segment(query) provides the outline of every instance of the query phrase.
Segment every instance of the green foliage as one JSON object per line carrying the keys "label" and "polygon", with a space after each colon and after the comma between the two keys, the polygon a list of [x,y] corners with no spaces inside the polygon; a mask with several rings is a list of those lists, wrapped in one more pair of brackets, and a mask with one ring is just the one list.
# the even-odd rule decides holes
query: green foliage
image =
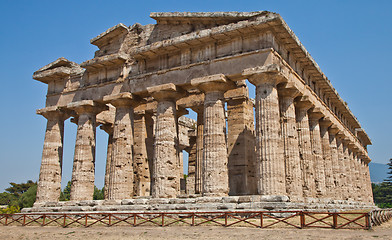
{"label": "green foliage", "polygon": [[103,200],[104,198],[104,188],[100,189],[102,190],[98,189],[95,185],[94,188],[93,200]]}
{"label": "green foliage", "polygon": [[18,206],[8,206],[8,207],[4,209],[0,209],[0,214],[10,214],[19,213],[20,211],[20,207]]}
{"label": "green foliage", "polygon": [[60,195],[60,199],[58,200],[63,201],[69,201],[70,199],[71,185],[71,181],[68,181],[67,185],[61,193]]}
{"label": "green foliage", "polygon": [[24,192],[18,200],[18,204],[20,208],[32,207],[36,199],[37,188],[37,184],[33,184],[28,190]]}
{"label": "green foliage", "polygon": [[388,178],[384,180],[384,182],[388,182],[392,184],[392,157],[389,161],[389,163],[387,163],[389,171],[386,173],[390,176],[386,177]]}
{"label": "green foliage", "polygon": [[31,186],[35,185],[37,184],[30,180],[29,180],[25,183],[18,184],[13,182],[10,183],[11,187],[10,187],[6,189],[5,190],[10,193],[18,197],[22,196],[22,194],[26,192]]}
{"label": "green foliage", "polygon": [[388,164],[389,168],[388,177],[380,184],[376,184],[372,183],[373,196],[375,204],[379,207],[382,208],[392,208],[392,159],[390,159]]}
{"label": "green foliage", "polygon": [[36,198],[37,184],[30,180],[25,183],[21,183],[19,184],[12,182],[10,183],[11,187],[7,188],[6,192],[0,193],[0,205],[8,205],[7,211],[10,212],[17,211],[18,213],[21,208],[30,207],[32,207],[34,203]]}
{"label": "green foliage", "polygon": [[2,192],[4,193],[0,193],[0,205],[6,205],[10,206],[13,205],[17,205],[17,202],[18,198],[16,196],[12,194],[7,192]]}
{"label": "green foliage", "polygon": [[[70,199],[71,185],[71,181],[68,181],[67,185],[61,193],[60,196],[60,201],[69,201]],[[103,200],[104,198],[104,188],[100,189],[99,189],[95,186],[94,185],[94,190],[93,199],[96,200]]]}
{"label": "green foliage", "polygon": [[380,184],[372,184],[373,191],[373,195],[374,201],[379,207],[387,207],[392,205],[392,183],[387,182],[383,182]]}

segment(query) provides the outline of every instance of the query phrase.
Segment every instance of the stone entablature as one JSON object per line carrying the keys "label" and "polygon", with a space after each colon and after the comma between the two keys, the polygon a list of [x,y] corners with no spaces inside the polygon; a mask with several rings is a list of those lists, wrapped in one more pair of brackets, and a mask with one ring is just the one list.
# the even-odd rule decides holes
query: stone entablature
{"label": "stone entablature", "polygon": [[[76,200],[88,200],[92,198],[90,187],[94,179],[95,129],[98,125],[109,134],[107,169],[105,180],[105,199],[114,200],[150,195],[155,198],[173,198],[180,194],[180,180],[182,176],[182,149],[189,153],[189,178],[186,193],[207,196],[247,195],[255,194],[289,196],[292,200],[305,201],[312,198],[330,198],[371,202],[370,180],[367,165],[370,161],[366,146],[371,143],[364,130],[314,61],[280,16],[272,12],[230,13],[152,13],[151,17],[157,20],[157,24],[143,26],[136,24],[130,27],[120,24],[92,39],[91,43],[99,47],[94,58],[79,65],[61,58],[34,73],[33,78],[49,85],[45,108],[36,112],[49,119],[44,145],[57,146],[58,150],[44,147],[37,202],[56,201],[61,175],[63,121],[71,115],[79,126],[75,152],[71,199]],[[193,122],[180,116],[187,114],[186,107],[197,112],[198,120]],[[245,80],[256,86],[256,99],[250,100]],[[253,108],[257,116],[254,123]],[[333,191],[336,187],[343,191]],[[56,194],[46,194],[53,190]]]}

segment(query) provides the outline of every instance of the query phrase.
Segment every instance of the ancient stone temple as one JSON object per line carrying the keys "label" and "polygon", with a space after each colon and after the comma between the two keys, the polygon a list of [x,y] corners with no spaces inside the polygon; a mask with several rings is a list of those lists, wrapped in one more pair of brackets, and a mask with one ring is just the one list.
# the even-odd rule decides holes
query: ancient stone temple
{"label": "ancient stone temple", "polygon": [[[105,206],[123,210],[154,209],[198,209],[236,209],[267,208],[265,204],[288,208],[300,208],[308,206],[328,208],[369,206],[373,204],[368,164],[370,160],[366,147],[372,142],[357,120],[310,55],[278,13],[262,11],[256,12],[150,13],[157,23],[143,26],[137,23],[131,26],[118,24],[92,39],[91,43],[99,48],[93,59],[77,64],[62,57],[35,72],[33,78],[48,85],[45,108],[37,110],[47,121],[36,203],[33,210],[56,208],[67,211],[76,206],[86,206],[88,210],[107,210]],[[59,203],[61,180],[64,121],[69,118],[77,125],[72,177],[71,202]],[[95,139],[98,126],[108,134],[108,141],[104,201],[93,201],[95,166]],[[189,153],[188,178],[183,180],[183,150]],[[184,117],[190,108],[197,113],[197,120]],[[255,96],[249,96],[249,87],[255,88]]]}

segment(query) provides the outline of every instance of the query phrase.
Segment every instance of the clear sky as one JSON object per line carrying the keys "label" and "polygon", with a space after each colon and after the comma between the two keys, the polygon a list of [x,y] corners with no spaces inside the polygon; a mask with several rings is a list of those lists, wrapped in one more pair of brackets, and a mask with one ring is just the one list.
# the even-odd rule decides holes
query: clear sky
{"label": "clear sky", "polygon": [[[92,58],[97,48],[89,43],[90,39],[119,23],[127,25],[156,23],[149,16],[149,12],[184,11],[253,11],[266,10],[279,13],[299,38],[345,101],[373,141],[373,146],[369,146],[369,153],[374,162],[385,163],[392,157],[392,122],[391,77],[392,1],[343,1],[339,0],[319,1],[224,0],[196,1],[151,1],[147,0],[141,1],[72,1],[32,1],[2,0],[0,4],[0,70],[1,74],[0,101],[2,105],[1,111],[0,164],[0,193],[12,182],[20,182],[38,179],[46,122],[45,118],[35,114],[35,110],[45,106],[46,85],[32,79],[33,72],[60,57],[79,63]],[[72,168],[73,150],[76,134],[76,125],[67,120],[65,127],[63,182],[70,180]],[[107,134],[97,128],[96,185],[102,188],[106,155]]]}

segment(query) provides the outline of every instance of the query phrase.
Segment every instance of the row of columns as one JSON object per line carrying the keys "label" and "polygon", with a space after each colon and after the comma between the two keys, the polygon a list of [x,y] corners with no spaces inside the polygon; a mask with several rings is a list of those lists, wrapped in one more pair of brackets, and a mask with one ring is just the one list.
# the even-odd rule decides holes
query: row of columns
{"label": "row of columns", "polygon": [[358,171],[363,165],[368,169],[367,164],[358,158],[359,149],[352,148],[349,153],[350,142],[342,133],[335,131],[336,126],[332,126],[332,122],[325,118],[319,109],[305,96],[300,96],[300,92],[275,71],[259,73],[257,69],[249,69],[244,71],[244,75],[248,76],[249,81],[256,86],[256,160],[258,164],[258,193],[264,195],[288,195],[293,198],[329,198],[372,202],[372,195],[370,187],[370,180],[367,176],[368,170]]}
{"label": "row of columns", "polygon": [[[227,196],[234,186],[238,186],[236,193],[241,193],[241,187],[247,188],[242,193],[269,195],[289,195],[292,199],[315,198],[329,198],[372,202],[369,176],[367,164],[361,160],[359,149],[355,149],[328,119],[324,118],[320,111],[292,85],[288,83],[276,72],[259,73],[253,70],[243,71],[250,82],[256,86],[255,112],[256,116],[255,136],[255,148],[248,150],[255,152],[256,158],[248,157],[244,162],[248,168],[241,183],[229,182],[229,171],[236,172],[236,167],[228,166],[229,158],[227,143],[224,92],[236,86],[223,75],[219,74],[191,80],[191,84],[204,92],[205,97],[203,109],[199,111],[196,132],[195,193],[201,193],[205,196]],[[117,95],[104,97],[103,101],[116,107],[113,135],[109,137],[107,173],[105,180],[105,196],[109,199],[125,199],[137,194],[141,187],[133,187],[134,182],[142,183],[142,178],[136,174],[136,180],[133,167],[140,168],[149,164],[152,173],[150,177],[152,197],[172,198],[179,194],[181,165],[179,156],[176,100],[184,96],[184,92],[172,83],[146,88],[158,103],[156,112],[153,157],[153,162],[137,158],[145,155],[146,148],[134,148],[134,138],[143,138],[144,133],[134,134],[132,123],[136,124],[133,114],[133,108],[141,101],[128,92]],[[95,136],[96,114],[105,109],[104,106],[90,100],[85,100],[66,106],[77,113],[78,127],[72,177],[71,200],[85,200],[92,199],[94,186]],[[42,113],[48,119],[37,196],[37,202],[57,201],[60,193],[63,133],[66,115],[57,110]]]}

